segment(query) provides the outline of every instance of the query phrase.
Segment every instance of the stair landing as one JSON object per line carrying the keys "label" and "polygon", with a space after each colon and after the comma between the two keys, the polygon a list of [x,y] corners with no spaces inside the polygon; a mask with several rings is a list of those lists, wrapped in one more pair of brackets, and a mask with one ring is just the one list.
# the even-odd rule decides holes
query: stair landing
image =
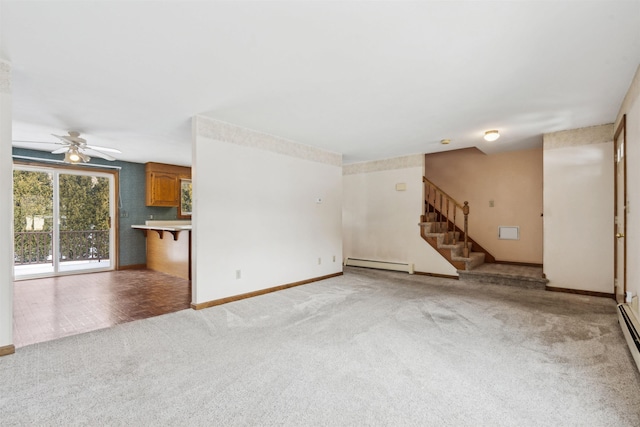
{"label": "stair landing", "polygon": [[543,269],[540,267],[536,267],[491,263],[486,263],[469,270],[458,270],[459,280],[463,281],[488,283],[544,290],[548,281],[543,275]]}

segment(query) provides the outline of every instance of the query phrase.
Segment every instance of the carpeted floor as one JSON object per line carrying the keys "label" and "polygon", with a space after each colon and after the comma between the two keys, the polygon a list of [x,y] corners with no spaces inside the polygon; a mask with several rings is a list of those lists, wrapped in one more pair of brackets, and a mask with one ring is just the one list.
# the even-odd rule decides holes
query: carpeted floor
{"label": "carpeted floor", "polygon": [[467,284],[452,280],[351,268],[343,276],[200,311],[188,310],[19,349],[15,355],[0,358],[0,425],[303,425],[572,426],[640,426],[640,379],[617,322],[613,300],[491,285]]}

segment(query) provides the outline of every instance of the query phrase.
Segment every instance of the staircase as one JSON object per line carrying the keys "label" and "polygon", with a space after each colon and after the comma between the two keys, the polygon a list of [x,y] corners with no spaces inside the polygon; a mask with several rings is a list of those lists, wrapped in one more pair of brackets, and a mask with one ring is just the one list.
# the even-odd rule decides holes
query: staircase
{"label": "staircase", "polygon": [[425,209],[419,224],[422,238],[434,248],[458,270],[459,279],[464,281],[488,283],[539,289],[545,289],[548,280],[544,277],[542,268],[538,267],[501,264],[497,264],[495,257],[482,247],[469,236],[468,229],[468,216],[470,212],[468,202],[460,203],[447,194],[423,176],[425,188]]}
{"label": "staircase", "polygon": [[467,243],[468,251],[465,251],[465,245],[463,241],[460,241],[460,232],[449,230],[446,222],[438,221],[437,214],[432,211],[422,218],[427,220],[419,223],[421,230],[421,236],[458,270],[470,270],[481,265],[485,262],[486,252],[472,252],[473,241]]}

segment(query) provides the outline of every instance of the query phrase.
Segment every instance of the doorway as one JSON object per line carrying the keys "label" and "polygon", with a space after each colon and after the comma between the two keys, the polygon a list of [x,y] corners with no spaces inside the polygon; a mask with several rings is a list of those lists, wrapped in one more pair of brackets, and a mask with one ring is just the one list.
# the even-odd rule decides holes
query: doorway
{"label": "doorway", "polygon": [[614,187],[614,231],[615,235],[614,242],[614,294],[618,302],[623,302],[626,291],[626,269],[627,261],[626,257],[627,211],[628,204],[626,188],[626,115],[623,115],[622,119],[614,135],[614,155],[615,163],[614,168],[615,172]]}
{"label": "doorway", "polygon": [[14,165],[14,271],[16,280],[86,272],[112,270],[115,266],[115,229],[111,222],[115,215],[115,174],[105,172],[21,165]]}

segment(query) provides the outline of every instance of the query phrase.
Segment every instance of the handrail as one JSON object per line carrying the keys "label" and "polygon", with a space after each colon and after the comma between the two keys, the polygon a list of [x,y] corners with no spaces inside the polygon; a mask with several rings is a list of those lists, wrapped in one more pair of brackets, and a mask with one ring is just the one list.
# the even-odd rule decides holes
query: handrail
{"label": "handrail", "polygon": [[423,175],[423,183],[426,183],[433,187],[439,192],[452,201],[460,208],[462,209],[463,208],[463,204],[457,201],[452,197],[450,196],[443,190],[425,177]]}
{"label": "handrail", "polygon": [[[456,225],[457,209],[460,208],[464,216],[463,229],[464,244],[463,247],[463,257],[469,258],[468,229],[468,217],[470,210],[467,200],[462,204],[458,202],[439,187],[423,176],[423,182],[425,185],[425,205],[424,218],[426,222],[430,213],[434,214],[434,222],[438,222],[439,232],[442,222],[446,222],[446,227],[444,240],[445,244],[449,244],[451,236],[453,239],[453,244],[457,244],[458,236],[456,232],[456,228],[461,229]],[[452,216],[450,213],[450,204],[454,205]]]}

